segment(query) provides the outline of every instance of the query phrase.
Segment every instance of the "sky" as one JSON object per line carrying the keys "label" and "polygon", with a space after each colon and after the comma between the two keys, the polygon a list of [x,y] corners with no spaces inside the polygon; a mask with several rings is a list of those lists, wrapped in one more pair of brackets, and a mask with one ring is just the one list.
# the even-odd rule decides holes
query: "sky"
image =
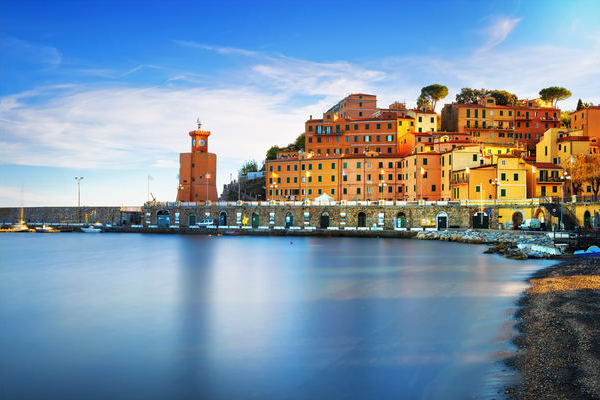
{"label": "sky", "polygon": [[140,206],[147,198],[147,176],[151,174],[150,190],[159,201],[174,201],[176,196],[179,153],[190,151],[189,131],[195,129],[198,117],[211,133],[208,150],[218,155],[217,183],[219,192],[246,160],[263,160],[266,150],[273,145],[288,145],[302,132],[309,115],[319,116],[347,94],[361,92],[376,94],[382,108],[397,100],[413,107],[422,87],[435,83],[447,85],[450,94],[436,106],[438,112],[464,87],[510,90],[521,98],[536,98],[541,87],[564,86],[574,95],[558,104],[561,109],[573,109],[578,99],[598,105],[600,96],[600,1],[388,1],[127,1],[50,1],[4,0],[0,2],[0,206],[23,206],[77,205],[77,186],[74,176],[81,176],[81,200],[83,205]]}

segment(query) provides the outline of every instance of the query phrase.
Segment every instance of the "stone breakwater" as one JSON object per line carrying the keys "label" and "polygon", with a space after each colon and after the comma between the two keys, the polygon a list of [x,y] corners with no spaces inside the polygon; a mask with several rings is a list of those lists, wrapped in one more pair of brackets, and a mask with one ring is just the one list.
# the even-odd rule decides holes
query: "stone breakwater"
{"label": "stone breakwater", "polygon": [[534,258],[554,258],[561,255],[561,250],[554,245],[554,240],[544,233],[529,233],[510,231],[482,231],[470,230],[460,231],[447,230],[443,231],[426,231],[420,232],[414,237],[421,240],[437,240],[450,241],[475,244],[485,244],[492,245],[485,253],[496,253],[501,254],[509,258],[521,259]]}

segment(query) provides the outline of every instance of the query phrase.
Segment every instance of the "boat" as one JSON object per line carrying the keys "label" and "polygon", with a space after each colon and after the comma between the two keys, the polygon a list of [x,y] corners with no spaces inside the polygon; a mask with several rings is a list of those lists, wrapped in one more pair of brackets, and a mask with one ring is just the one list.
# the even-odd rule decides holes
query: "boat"
{"label": "boat", "polygon": [[10,226],[11,227],[5,231],[7,232],[29,232],[30,230],[29,228],[23,219],[23,206],[21,209],[21,213],[20,218],[18,222]]}
{"label": "boat", "polygon": [[600,256],[600,248],[597,246],[591,246],[586,250],[578,250],[574,252],[574,255],[578,257],[596,257]]}
{"label": "boat", "polygon": [[82,227],[81,230],[82,232],[87,233],[98,233],[102,232],[102,229],[93,226],[89,226],[87,227]]}
{"label": "boat", "polygon": [[233,236],[237,236],[242,234],[243,233],[239,230],[235,230],[237,231],[226,231],[222,234],[224,235]]}
{"label": "boat", "polygon": [[44,224],[40,227],[36,227],[35,230],[35,232],[42,233],[56,233],[61,231],[50,226]]}

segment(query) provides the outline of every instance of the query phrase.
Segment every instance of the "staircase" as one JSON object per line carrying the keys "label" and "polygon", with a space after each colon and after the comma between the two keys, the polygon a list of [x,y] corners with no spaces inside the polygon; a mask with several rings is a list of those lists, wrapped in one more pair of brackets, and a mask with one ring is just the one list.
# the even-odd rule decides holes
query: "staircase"
{"label": "staircase", "polygon": [[562,213],[562,224],[566,230],[573,230],[580,225],[574,212],[564,203],[562,204],[557,200],[547,198],[542,204],[550,214],[560,220]]}

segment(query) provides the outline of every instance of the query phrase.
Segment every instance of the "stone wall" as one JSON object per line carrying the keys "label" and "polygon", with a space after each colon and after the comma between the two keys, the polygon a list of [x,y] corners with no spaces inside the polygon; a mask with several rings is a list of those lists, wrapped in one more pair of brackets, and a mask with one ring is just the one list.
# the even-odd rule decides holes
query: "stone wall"
{"label": "stone wall", "polygon": [[[240,225],[237,221],[237,213],[241,213],[242,219],[246,216],[247,225],[252,226],[252,215],[258,215],[258,225],[264,227],[282,227],[286,225],[286,216],[292,215],[294,227],[321,227],[321,215],[329,215],[329,227],[345,228],[352,227],[356,229],[359,225],[359,216],[364,212],[364,227],[371,227],[375,226],[385,229],[394,229],[398,216],[402,213],[406,219],[406,228],[435,228],[438,215],[447,215],[447,227],[454,228],[469,228],[472,224],[472,215],[478,211],[477,207],[472,207],[453,205],[445,205],[385,206],[381,205],[357,206],[341,206],[319,205],[304,206],[276,205],[250,205],[246,204],[239,206],[149,206],[145,207],[144,225],[155,225],[159,224],[157,216],[159,212],[169,214],[169,225],[189,226],[190,215],[194,215],[197,223],[206,218],[214,219],[219,225],[236,226]],[[493,212],[490,222],[492,228],[498,228],[497,218]],[[222,212],[227,216],[225,225],[219,222]],[[270,218],[272,212],[274,217],[272,224]],[[308,212],[308,219],[304,216]]]}
{"label": "stone wall", "polygon": [[[72,223],[85,222],[94,223],[99,222],[105,224],[115,224],[120,222],[121,218],[121,211],[120,207],[23,207],[23,218],[26,222],[37,223]],[[21,208],[0,208],[0,223],[13,223],[18,221],[21,216]]]}

